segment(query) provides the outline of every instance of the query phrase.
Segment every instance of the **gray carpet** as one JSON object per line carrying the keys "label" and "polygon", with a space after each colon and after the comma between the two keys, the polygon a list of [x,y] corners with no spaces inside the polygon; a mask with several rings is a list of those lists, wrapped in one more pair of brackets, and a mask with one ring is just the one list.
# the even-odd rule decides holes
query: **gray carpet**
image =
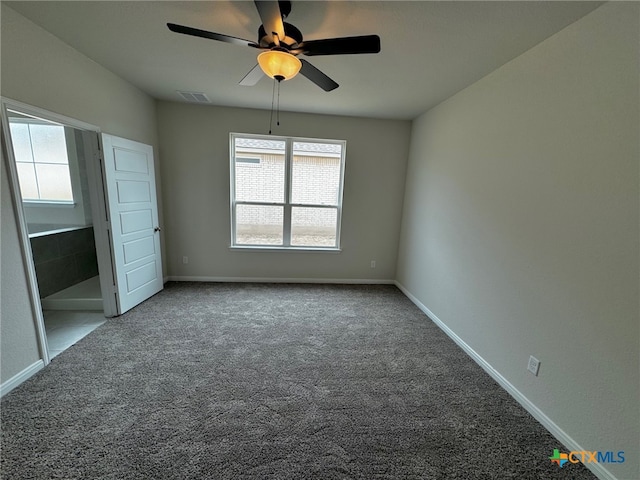
{"label": "gray carpet", "polygon": [[554,466],[548,458],[561,445],[393,286],[222,284],[170,283],[161,293],[121,317],[112,320],[54,359],[49,366],[2,399],[1,479],[89,479],[367,479],[595,479],[583,465]]}

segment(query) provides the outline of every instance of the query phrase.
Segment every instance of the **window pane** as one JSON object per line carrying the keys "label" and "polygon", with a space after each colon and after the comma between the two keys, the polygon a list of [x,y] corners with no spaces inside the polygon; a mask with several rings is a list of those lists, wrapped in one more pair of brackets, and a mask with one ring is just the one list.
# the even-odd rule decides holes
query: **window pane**
{"label": "window pane", "polygon": [[40,198],[43,200],[54,200],[73,201],[69,169],[68,165],[50,164],[36,164],[37,179],[40,191]]}
{"label": "window pane", "polygon": [[235,197],[237,201],[264,202],[280,203],[284,202],[285,163],[285,142],[281,141],[243,138],[235,138]]}
{"label": "window pane", "polygon": [[292,187],[292,203],[299,204],[338,205],[341,165],[341,145],[309,142],[293,142]]}
{"label": "window pane", "polygon": [[10,123],[10,129],[13,148],[16,162],[33,162],[33,159],[29,134],[29,126],[25,123]]}
{"label": "window pane", "polygon": [[68,164],[67,150],[64,132],[64,127],[56,125],[46,125],[30,124],[31,140],[35,162],[49,163]]}
{"label": "window pane", "polygon": [[36,179],[34,165],[29,163],[17,163],[17,171],[20,187],[22,198],[26,200],[35,200],[39,199]]}
{"label": "window pane", "polygon": [[337,209],[327,208],[292,207],[291,245],[302,246],[336,246]]}
{"label": "window pane", "polygon": [[257,245],[283,245],[283,207],[279,206],[243,205],[236,205],[236,244]]}

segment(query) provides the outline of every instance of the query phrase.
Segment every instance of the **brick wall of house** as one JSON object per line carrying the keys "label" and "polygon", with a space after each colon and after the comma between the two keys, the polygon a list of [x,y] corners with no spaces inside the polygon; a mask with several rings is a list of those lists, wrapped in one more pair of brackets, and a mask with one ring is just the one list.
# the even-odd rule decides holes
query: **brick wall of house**
{"label": "brick wall of house", "polygon": [[[310,203],[320,205],[337,205],[340,174],[340,158],[295,155],[294,158],[292,180],[292,203]],[[260,157],[260,163],[236,162],[236,199],[242,201],[284,202],[284,155],[261,154],[253,156]],[[237,209],[236,217],[237,227],[244,229],[260,226],[282,225],[282,208],[270,206],[251,206],[247,205]],[[295,208],[292,214],[293,225],[302,228],[317,227],[322,230],[336,225],[336,209]]]}

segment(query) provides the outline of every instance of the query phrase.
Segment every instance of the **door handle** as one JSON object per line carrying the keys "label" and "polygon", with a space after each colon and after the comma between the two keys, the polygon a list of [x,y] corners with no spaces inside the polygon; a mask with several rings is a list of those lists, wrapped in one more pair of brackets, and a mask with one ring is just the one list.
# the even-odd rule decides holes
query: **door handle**
{"label": "door handle", "polygon": [[161,228],[156,226],[154,229],[154,232],[158,232],[161,231]]}

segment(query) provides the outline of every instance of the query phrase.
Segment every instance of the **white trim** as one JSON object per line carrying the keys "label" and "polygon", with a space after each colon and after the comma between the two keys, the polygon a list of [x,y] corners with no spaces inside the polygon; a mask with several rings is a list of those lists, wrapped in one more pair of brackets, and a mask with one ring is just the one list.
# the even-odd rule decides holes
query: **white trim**
{"label": "white trim", "polygon": [[12,390],[28,379],[36,373],[44,368],[45,364],[43,360],[39,360],[29,366],[0,385],[0,398],[7,394]]}
{"label": "white trim", "polygon": [[84,226],[76,226],[64,228],[60,228],[53,230],[49,230],[29,233],[29,238],[35,238],[63,233],[85,229],[91,227],[91,225],[86,225]]}
{"label": "white trim", "polygon": [[235,199],[235,150],[235,144],[234,137],[231,133],[229,136],[229,164],[230,186],[230,196],[229,200],[230,216],[230,245],[235,244],[235,232],[236,216],[235,212],[236,208],[234,203]]}
{"label": "white trim", "polygon": [[[237,205],[276,206],[281,207],[283,215],[282,230],[282,245],[277,245],[280,250],[299,247],[291,246],[292,216],[292,207],[319,208],[331,208],[336,210],[336,228],[334,250],[340,251],[341,230],[343,203],[344,182],[346,158],[346,140],[326,139],[316,139],[304,137],[262,135],[243,133],[245,134],[231,132],[229,136],[230,182],[230,194],[231,248],[242,247],[254,247],[272,249],[269,245],[259,244],[255,245],[237,244],[236,219]],[[236,138],[284,142],[284,202],[240,201],[236,200]],[[340,154],[332,154],[330,157],[340,159],[340,171],[338,197],[336,205],[292,204],[292,184],[294,149],[294,142],[309,143],[321,143],[340,146]],[[316,246],[309,246],[309,250],[315,250]]]}
{"label": "white trim", "polygon": [[200,282],[242,283],[294,283],[317,284],[393,284],[396,282],[390,279],[339,279],[317,278],[286,278],[264,277],[221,277],[199,276],[168,276],[167,281],[187,282],[185,281]]}
{"label": "white trim", "polygon": [[[285,203],[283,210],[283,247],[287,248],[291,248],[292,216],[292,208],[291,204],[292,198],[292,179],[293,161],[294,157],[293,152],[293,146],[294,140],[290,137],[285,139],[285,177],[284,181]],[[337,242],[334,247],[338,246]],[[241,244],[236,244],[236,246]]]}
{"label": "white trim", "polygon": [[82,130],[99,131],[99,127],[85,122],[37,107],[5,97],[0,97],[0,98],[9,110],[19,110],[19,112],[42,120],[48,123],[54,122],[64,126],[74,127]]}
{"label": "white trim", "polygon": [[38,207],[69,208],[74,208],[79,204],[74,201],[63,201],[45,200],[23,199],[23,204],[27,207]]}
{"label": "white trim", "polygon": [[278,246],[256,245],[247,245],[241,244],[239,245],[233,245],[228,247],[231,250],[254,252],[258,251],[261,252],[269,251],[276,252],[288,252],[311,253],[321,252],[336,253],[341,253],[342,249],[334,247],[310,247],[299,246],[301,247],[293,246]]}
{"label": "white trim", "polygon": [[17,104],[3,97],[0,97],[0,115],[2,119],[1,146],[7,170],[9,187],[13,200],[13,208],[20,242],[22,261],[26,274],[31,307],[36,329],[36,334],[40,356],[44,366],[50,362],[49,352],[39,291],[27,225],[17,172],[17,168],[11,140],[7,110]]}
{"label": "white trim", "polygon": [[104,183],[105,179],[103,147],[100,132],[95,132],[90,137],[86,137],[84,143],[92,218],[97,257],[101,294],[103,301],[104,315],[108,318],[118,315],[118,305],[115,290],[115,275],[113,265],[112,250],[109,237],[110,222],[107,204],[106,191]]}
{"label": "white trim", "polygon": [[[409,291],[396,279],[393,283],[432,321],[486,372],[561,443],[571,451],[581,451],[586,450],[542,411],[474,350]],[[618,480],[615,476],[600,463],[584,463],[584,466],[602,480]]]}

